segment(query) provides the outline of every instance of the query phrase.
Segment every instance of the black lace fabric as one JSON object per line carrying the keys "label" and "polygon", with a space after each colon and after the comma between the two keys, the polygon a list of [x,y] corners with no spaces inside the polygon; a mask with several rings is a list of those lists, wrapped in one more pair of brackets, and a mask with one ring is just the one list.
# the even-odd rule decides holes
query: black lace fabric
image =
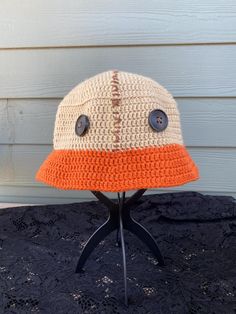
{"label": "black lace fabric", "polygon": [[132,234],[125,230],[129,303],[129,307],[124,306],[124,295],[122,253],[121,248],[115,246],[116,233],[110,234],[93,252],[87,261],[84,274],[75,274],[75,269],[82,248],[89,237],[107,218],[108,210],[100,203],[96,201],[60,205],[32,206],[5,209],[0,211],[0,314],[12,313],[21,314],[31,313],[56,314],[116,314],[120,313],[165,314],[236,314],[236,203],[232,197],[203,195],[195,192],[181,192],[177,193],[160,194],[143,196],[133,207],[132,216],[150,231],[155,238],[167,265],[161,268],[146,246]]}

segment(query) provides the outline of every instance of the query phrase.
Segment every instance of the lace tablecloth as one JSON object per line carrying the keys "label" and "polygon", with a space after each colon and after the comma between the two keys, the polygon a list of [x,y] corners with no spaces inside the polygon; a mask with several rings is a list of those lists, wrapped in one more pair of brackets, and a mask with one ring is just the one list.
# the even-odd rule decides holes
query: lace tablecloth
{"label": "lace tablecloth", "polygon": [[133,207],[132,216],[150,231],[156,239],[166,263],[166,267],[160,268],[146,246],[133,235],[125,230],[129,302],[129,308],[124,306],[123,273],[121,248],[115,246],[115,232],[100,243],[87,261],[85,272],[81,274],[75,274],[75,268],[82,248],[89,236],[107,219],[108,210],[97,201],[61,205],[31,206],[5,209],[0,211],[0,313],[6,314],[10,313],[23,314],[29,313],[58,314],[116,314],[120,313],[165,314],[236,314],[236,203],[232,197],[202,195],[194,192],[182,192],[143,196]]}

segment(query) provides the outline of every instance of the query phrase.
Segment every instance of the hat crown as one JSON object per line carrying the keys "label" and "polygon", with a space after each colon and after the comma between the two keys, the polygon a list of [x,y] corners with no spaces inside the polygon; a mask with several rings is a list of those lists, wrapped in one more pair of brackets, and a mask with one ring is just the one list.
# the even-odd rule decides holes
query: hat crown
{"label": "hat crown", "polygon": [[[54,149],[71,150],[106,150],[113,151],[137,148],[163,146],[167,144],[183,144],[179,113],[176,101],[168,91],[158,83],[150,78],[141,75],[115,70],[111,70],[96,75],[84,81],[73,88],[64,98],[59,105],[56,116],[53,139]],[[162,111],[168,116],[168,126],[161,132],[156,132],[149,125],[149,113],[158,109]],[[82,115],[88,116],[89,122],[89,128],[84,136],[78,136],[75,131],[76,120]]]}

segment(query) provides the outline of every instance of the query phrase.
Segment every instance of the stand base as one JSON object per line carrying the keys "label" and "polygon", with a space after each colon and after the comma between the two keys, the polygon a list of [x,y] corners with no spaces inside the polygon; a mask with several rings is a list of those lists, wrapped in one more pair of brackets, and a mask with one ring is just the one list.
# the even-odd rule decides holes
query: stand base
{"label": "stand base", "polygon": [[[152,235],[140,224],[131,217],[130,212],[130,205],[140,198],[146,190],[138,190],[132,197],[125,201],[125,192],[123,192],[122,201],[121,201],[119,192],[118,195],[118,203],[115,203],[108,198],[103,194],[101,192],[93,191],[92,192],[100,201],[108,207],[109,211],[109,217],[106,222],[97,229],[88,240],[83,249],[78,262],[76,269],[76,273],[83,271],[83,268],[88,258],[92,252],[102,240],[112,232],[117,230],[117,244],[120,245],[119,236],[120,231],[123,256],[124,274],[124,278],[126,283],[126,265],[124,243],[124,239],[123,228],[131,232],[136,235],[139,239],[145,243],[158,261],[159,266],[164,266],[164,261],[156,242]],[[127,291],[126,293],[126,305],[127,303]]]}
{"label": "stand base", "polygon": [[[101,241],[105,239],[110,233],[117,230],[117,236],[120,229],[119,204],[114,203],[108,199],[106,201],[105,198],[107,197],[100,192],[96,192],[92,191],[95,196],[104,203],[105,203],[109,209],[109,217],[106,222],[97,229],[88,240],[81,253],[76,269],[76,273],[83,271],[83,268],[88,258],[92,252],[98,245]],[[145,190],[140,190],[135,194],[126,203],[125,202],[121,212],[121,217],[123,224],[123,228],[130,231],[137,236],[140,240],[144,242],[158,261],[159,266],[164,266],[164,260],[159,249],[155,240],[151,234],[144,227],[131,217],[130,213],[130,209],[129,205],[139,198],[145,192]],[[117,237],[117,244],[119,244],[118,236]],[[141,195],[141,191],[143,192]]]}

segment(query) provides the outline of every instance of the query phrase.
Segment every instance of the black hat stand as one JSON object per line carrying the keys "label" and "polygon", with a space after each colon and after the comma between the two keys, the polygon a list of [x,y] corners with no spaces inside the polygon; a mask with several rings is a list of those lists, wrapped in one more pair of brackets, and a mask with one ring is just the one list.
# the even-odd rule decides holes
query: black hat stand
{"label": "black hat stand", "polygon": [[[125,250],[124,233],[124,229],[128,230],[134,234],[142,241],[146,244],[153,254],[158,261],[159,266],[164,266],[164,261],[156,242],[153,236],[140,224],[131,217],[130,212],[130,206],[142,196],[146,190],[144,189],[140,189],[129,198],[127,200],[123,191],[121,196],[118,192],[118,203],[114,202],[107,197],[101,192],[97,191],[91,191],[109,210],[109,216],[106,222],[99,227],[92,235],[88,240],[85,245],[81,253],[76,269],[76,273],[82,272],[86,261],[92,252],[103,239],[113,231],[117,230],[116,239],[116,243],[119,247],[121,244],[123,259],[124,280],[125,300],[125,305],[128,306],[127,283],[126,257]],[[120,241],[119,238],[119,233],[120,235]]]}

